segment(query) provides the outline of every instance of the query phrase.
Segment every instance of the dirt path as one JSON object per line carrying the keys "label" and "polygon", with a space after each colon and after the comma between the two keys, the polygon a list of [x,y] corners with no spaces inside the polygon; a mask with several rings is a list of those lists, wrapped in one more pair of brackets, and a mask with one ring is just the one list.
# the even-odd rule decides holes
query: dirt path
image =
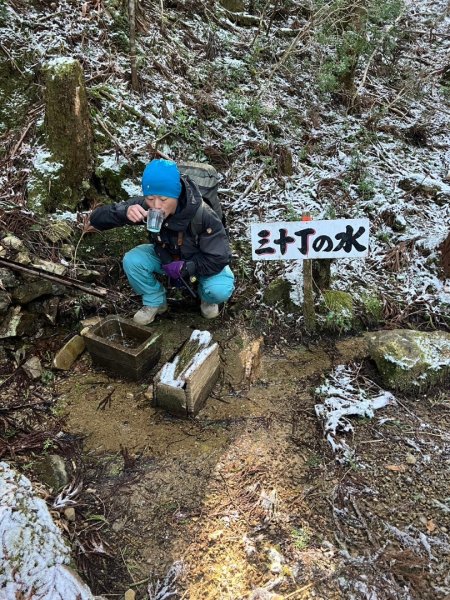
{"label": "dirt path", "polygon": [[[361,356],[361,339],[355,338],[339,344],[339,351],[300,348],[296,350],[265,349],[260,379],[249,389],[217,388],[196,419],[183,422],[151,408],[144,394],[146,386],[115,381],[100,373],[85,372],[87,364],[62,385],[61,403],[68,415],[68,428],[85,433],[90,491],[104,501],[106,522],[101,534],[110,545],[112,557],[101,565],[92,557],[91,579],[97,592],[119,594],[131,585],[143,599],[148,580],[162,579],[173,563],[180,561],[184,568],[176,585],[181,597],[195,600],[269,598],[271,592],[285,598],[445,598],[449,519],[445,509],[450,489],[444,473],[448,467],[450,444],[443,434],[436,433],[432,400],[425,398],[419,406],[396,406],[383,409],[384,425],[380,419],[360,420],[352,443],[357,449],[357,460],[344,468],[338,466],[325,441],[313,409],[315,400],[311,392],[323,372],[335,365]],[[439,418],[441,431],[449,412]],[[411,451],[417,459],[407,463]],[[107,396],[111,401],[98,408]]]}

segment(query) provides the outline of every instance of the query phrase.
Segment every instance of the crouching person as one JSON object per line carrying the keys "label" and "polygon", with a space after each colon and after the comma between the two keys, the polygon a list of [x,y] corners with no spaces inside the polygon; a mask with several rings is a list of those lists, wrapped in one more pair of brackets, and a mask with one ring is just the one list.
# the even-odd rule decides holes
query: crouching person
{"label": "crouching person", "polygon": [[178,286],[198,282],[198,292],[201,302],[201,314],[208,319],[218,317],[220,304],[228,300],[234,290],[234,276],[229,266],[231,256],[228,238],[220,218],[203,200],[197,186],[188,176],[181,175],[175,162],[156,158],[146,166],[142,179],[143,197],[132,197],[128,201],[98,208],[93,211],[90,218],[91,225],[100,231],[127,225],[136,225],[146,223],[149,231],[149,243],[140,245],[125,254],[123,261],[123,266],[129,282],[134,291],[142,297],[143,307],[132,317],[137,324],[147,325],[154,321],[156,315],[167,311],[166,289],[154,274],[166,275]]}

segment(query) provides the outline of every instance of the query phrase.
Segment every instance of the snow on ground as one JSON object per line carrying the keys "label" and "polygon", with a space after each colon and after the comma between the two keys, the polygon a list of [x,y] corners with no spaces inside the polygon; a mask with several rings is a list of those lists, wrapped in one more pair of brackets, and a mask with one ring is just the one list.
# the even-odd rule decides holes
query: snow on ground
{"label": "snow on ground", "polygon": [[[316,219],[368,216],[371,220],[371,253],[367,260],[343,260],[333,263],[333,287],[358,293],[358,288],[380,291],[397,303],[414,302],[442,320],[450,302],[450,296],[439,274],[437,248],[448,233],[450,218],[450,185],[445,181],[450,167],[449,107],[439,80],[448,62],[450,18],[444,0],[407,3],[404,21],[416,33],[409,38],[401,37],[391,74],[376,54],[361,91],[361,108],[352,112],[319,90],[314,76],[324,55],[332,55],[333,47],[320,45],[315,37],[306,36],[299,44],[286,68],[278,68],[268,81],[274,64],[293,39],[283,35],[296,18],[302,27],[306,23],[292,11],[274,22],[269,35],[232,24],[217,4],[214,24],[207,9],[200,4],[196,15],[177,2],[178,12],[151,5],[141,17],[138,38],[139,72],[144,92],[134,94],[128,85],[129,71],[125,31],[113,3],[83,4],[63,0],[57,8],[28,8],[24,13],[8,5],[10,21],[3,33],[13,59],[20,60],[24,43],[31,57],[23,69],[33,71],[45,61],[76,58],[82,62],[92,104],[132,159],[147,162],[151,146],[157,145],[174,158],[209,160],[204,148],[211,147],[228,157],[229,168],[221,168],[227,193],[222,195],[233,238],[249,239],[249,224],[256,221],[280,220],[309,211]],[[387,269],[383,260],[399,243],[414,243],[409,262],[398,274]],[[27,170],[43,153],[38,141],[30,138],[21,154],[21,165],[0,176],[6,188],[16,168]],[[273,165],[281,145],[292,151],[294,175],[278,175]],[[98,133],[102,148],[101,162],[118,165],[110,141]],[[280,263],[275,267],[295,285],[299,269],[291,263]],[[274,266],[255,265],[262,288],[271,280]],[[123,187],[131,196],[139,192],[139,178],[125,180]],[[431,179],[441,191],[435,194],[421,191]],[[362,58],[355,78],[361,84],[367,58]],[[416,180],[418,189],[402,189],[402,180]],[[414,141],[414,129],[423,131],[424,140]],[[301,295],[294,289],[292,299],[300,303]],[[200,110],[208,102],[211,109]],[[207,46],[213,54],[207,59]]]}
{"label": "snow on ground", "polygon": [[357,375],[349,366],[339,365],[331,372],[323,385],[316,389],[317,396],[321,398],[322,402],[315,405],[316,416],[322,421],[326,438],[337,458],[341,462],[347,462],[353,457],[353,451],[342,436],[346,434],[351,434],[354,430],[354,426],[348,417],[372,418],[375,411],[386,406],[391,403],[395,402],[395,397],[389,392],[379,389],[371,393],[358,384]]}

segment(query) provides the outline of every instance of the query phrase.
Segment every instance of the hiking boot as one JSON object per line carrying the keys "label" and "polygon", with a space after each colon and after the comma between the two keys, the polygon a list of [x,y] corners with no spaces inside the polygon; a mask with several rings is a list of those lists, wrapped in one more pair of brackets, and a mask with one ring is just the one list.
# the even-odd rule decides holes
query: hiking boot
{"label": "hiking boot", "polygon": [[148,306],[144,306],[138,311],[137,311],[133,317],[134,322],[139,325],[148,325],[153,322],[157,314],[164,313],[167,309],[167,304],[154,307]]}
{"label": "hiking boot", "polygon": [[209,304],[205,302],[201,302],[201,308],[200,306],[202,316],[207,319],[211,319],[216,318],[219,314],[219,305],[217,304]]}

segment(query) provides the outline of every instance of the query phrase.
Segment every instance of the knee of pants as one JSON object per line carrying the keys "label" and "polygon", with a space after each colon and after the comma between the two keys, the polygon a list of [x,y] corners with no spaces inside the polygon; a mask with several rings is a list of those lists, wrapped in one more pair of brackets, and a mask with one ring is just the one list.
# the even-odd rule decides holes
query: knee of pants
{"label": "knee of pants", "polygon": [[154,271],[158,271],[158,266],[149,251],[145,246],[138,246],[132,249],[125,254],[122,261],[125,272],[128,273],[142,269]]}
{"label": "knee of pants", "polygon": [[219,304],[228,300],[232,294],[234,290],[234,278],[228,278],[221,280],[217,281],[217,280],[202,286],[202,294],[201,292],[202,299],[209,303]]}

